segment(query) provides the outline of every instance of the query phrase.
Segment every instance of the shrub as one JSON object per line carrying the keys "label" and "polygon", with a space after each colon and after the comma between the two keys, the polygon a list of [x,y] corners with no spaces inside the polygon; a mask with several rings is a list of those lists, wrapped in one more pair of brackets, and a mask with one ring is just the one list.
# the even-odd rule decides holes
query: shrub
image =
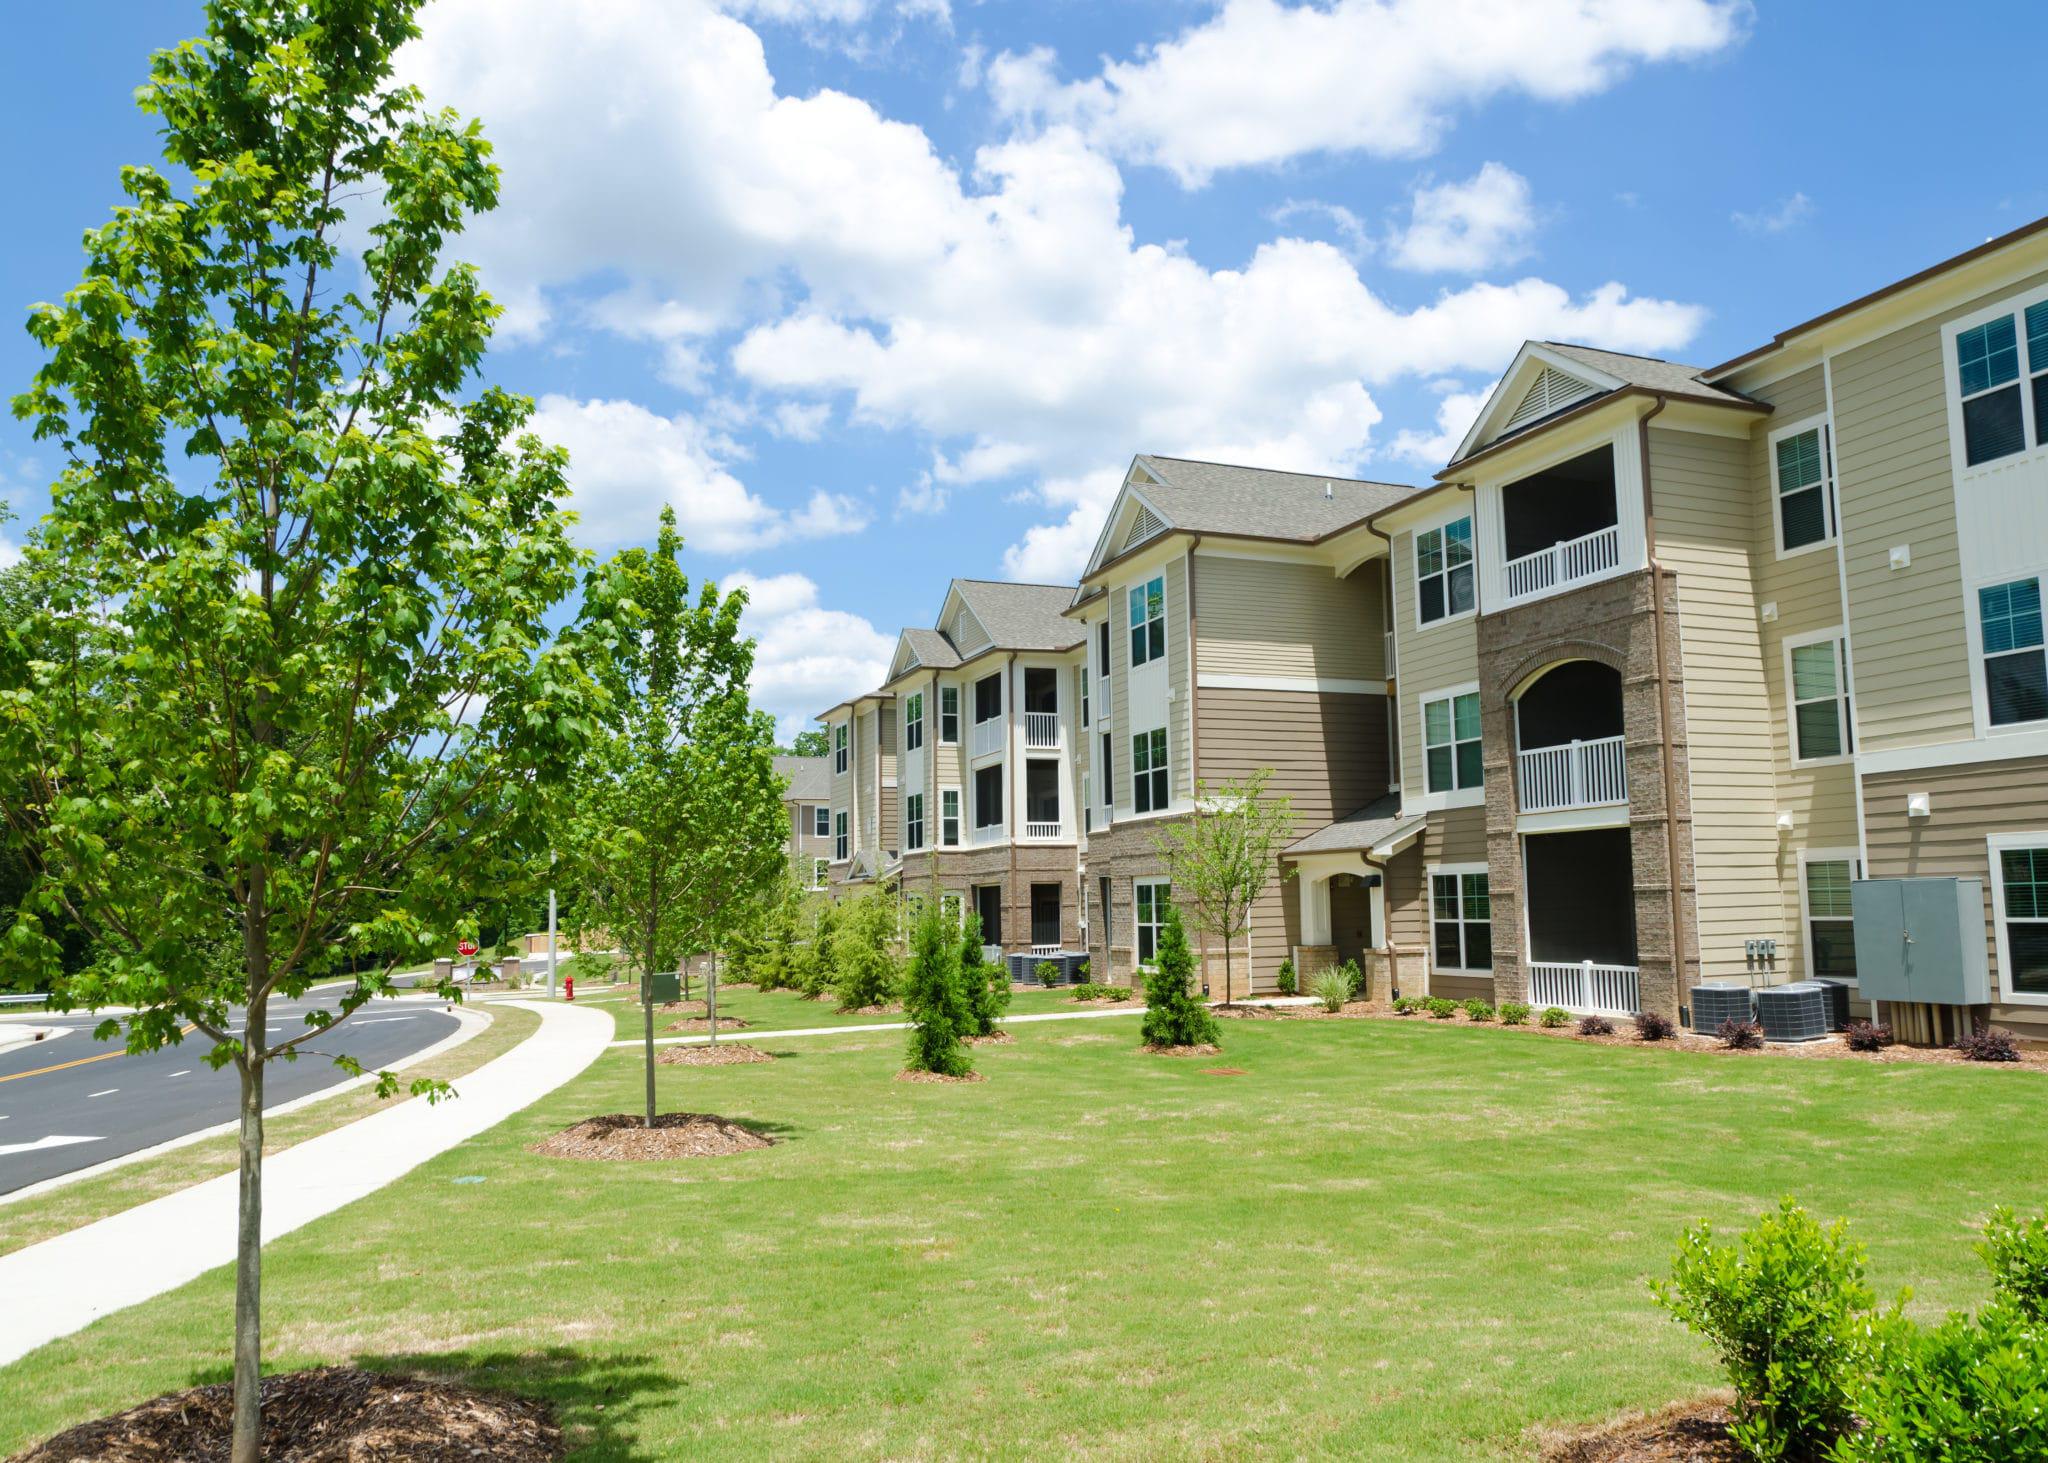
{"label": "shrub", "polygon": [[1844,1221],[1825,1229],[1788,1197],[1730,1246],[1717,1246],[1705,1222],[1682,1236],[1669,1282],[1651,1284],[1659,1304],[1713,1346],[1734,1387],[1737,1399],[1729,1434],[1754,1458],[1771,1460],[1820,1459],[1853,1427],[1852,1387],[1864,1354],[1858,1340],[1870,1324],[1874,1296],[1865,1282],[1865,1251],[1848,1238]]}
{"label": "shrub", "polygon": [[1349,983],[1340,970],[1332,969],[1319,973],[1314,979],[1312,992],[1326,1011],[1334,1013],[1340,1010],[1349,998],[1350,992]]}
{"label": "shrub", "polygon": [[1676,1025],[1670,1018],[1658,1012],[1648,1011],[1635,1016],[1634,1023],[1638,1039],[1649,1042],[1671,1040],[1677,1033]]}
{"label": "shrub", "polygon": [[1363,973],[1357,959],[1346,959],[1336,969],[1345,978],[1347,989],[1347,1000],[1357,998],[1365,988]]}
{"label": "shrub", "polygon": [[1607,1036],[1614,1033],[1613,1023],[1606,1017],[1595,1014],[1587,1014],[1579,1018],[1576,1026],[1577,1034],[1584,1036]]}
{"label": "shrub", "polygon": [[1160,933],[1154,968],[1147,973],[1145,983],[1147,1009],[1143,1019],[1141,1040],[1149,1046],[1188,1046],[1219,1043],[1220,1034],[1212,1014],[1191,988],[1194,960],[1178,910],[1169,904],[1165,925]]}
{"label": "shrub", "polygon": [[837,994],[839,1009],[848,1010],[886,1004],[898,995],[902,981],[899,963],[891,950],[896,924],[896,900],[891,896],[876,890],[846,905],[831,945],[834,969],[832,985]]}
{"label": "shrub", "polygon": [[2020,1055],[2012,1035],[2003,1029],[1987,1026],[1974,1031],[1957,1040],[1955,1049],[1969,1060],[1979,1062],[2015,1063],[2020,1061]]}
{"label": "shrub", "polygon": [[1076,1001],[1094,1001],[1099,1000],[1116,1001],[1130,999],[1134,993],[1129,989],[1112,985],[1087,982],[1071,987],[1071,997]]}
{"label": "shrub", "polygon": [[560,974],[586,984],[593,983],[609,971],[612,964],[610,957],[593,952],[578,952],[560,964]]}
{"label": "shrub", "polygon": [[1392,1004],[1393,1011],[1398,1015],[1405,1016],[1415,1014],[1424,1009],[1424,1002],[1421,998],[1410,996],[1404,996],[1395,998]]}
{"label": "shrub", "polygon": [[1503,1024],[1512,1025],[1527,1024],[1532,1014],[1531,1007],[1524,1002],[1503,1002],[1499,1009],[1499,1015]]}
{"label": "shrub", "polygon": [[1868,1052],[1881,1050],[1893,1043],[1893,1034],[1888,1025],[1855,1018],[1846,1024],[1845,1031],[1846,1042],[1851,1050]]}
{"label": "shrub", "polygon": [[1057,962],[1048,959],[1039,961],[1033,970],[1042,987],[1050,988],[1058,984],[1060,975],[1060,968]]}
{"label": "shrub", "polygon": [[1432,997],[1425,1001],[1424,1008],[1431,1019],[1442,1020],[1452,1019],[1457,1013],[1459,1008],[1455,1001],[1444,997]]}
{"label": "shrub", "polygon": [[1464,1000],[1461,1008],[1468,1019],[1475,1022],[1488,1022],[1494,1019],[1495,1014],[1494,1007],[1488,1002],[1477,997]]}
{"label": "shrub", "polygon": [[1297,993],[1298,985],[1294,964],[1290,958],[1283,958],[1276,974],[1276,987],[1282,996],[1292,996]]}
{"label": "shrub", "polygon": [[1544,1009],[1537,1018],[1542,1027],[1552,1029],[1561,1028],[1571,1023],[1570,1013],[1559,1007],[1551,1006]]}
{"label": "shrub", "polygon": [[1091,960],[1084,958],[1076,963],[1076,971],[1084,984],[1091,980]]}
{"label": "shrub", "polygon": [[911,949],[904,980],[904,1004],[913,1027],[906,1055],[906,1069],[958,1076],[973,1070],[968,1052],[959,1039],[973,1029],[974,1021],[960,961],[961,951],[946,928],[943,913],[936,903],[927,901],[920,909],[911,929]]}
{"label": "shrub", "polygon": [[1738,1050],[1758,1050],[1764,1046],[1763,1029],[1759,1023],[1752,1019],[1729,1018],[1721,1022],[1716,1034],[1725,1047]]}
{"label": "shrub", "polygon": [[979,914],[969,912],[966,916],[959,944],[963,985],[967,993],[972,1024],[971,1034],[982,1036],[993,1034],[1001,1018],[1007,1011],[1011,998],[1011,983],[1003,964],[985,962]]}
{"label": "shrub", "polygon": [[2004,1206],[1994,1209],[1984,1229],[1984,1241],[1976,1248],[1991,1274],[1995,1297],[2035,1324],[2048,1325],[2048,1213],[2026,1220],[2017,1219],[2012,1210]]}

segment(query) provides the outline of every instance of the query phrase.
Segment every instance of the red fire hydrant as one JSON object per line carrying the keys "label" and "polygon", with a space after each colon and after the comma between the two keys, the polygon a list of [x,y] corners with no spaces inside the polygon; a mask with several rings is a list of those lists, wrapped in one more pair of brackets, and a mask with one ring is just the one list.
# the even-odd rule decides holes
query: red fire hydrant
{"label": "red fire hydrant", "polygon": [[573,975],[564,975],[564,1000],[574,1002],[574,982]]}

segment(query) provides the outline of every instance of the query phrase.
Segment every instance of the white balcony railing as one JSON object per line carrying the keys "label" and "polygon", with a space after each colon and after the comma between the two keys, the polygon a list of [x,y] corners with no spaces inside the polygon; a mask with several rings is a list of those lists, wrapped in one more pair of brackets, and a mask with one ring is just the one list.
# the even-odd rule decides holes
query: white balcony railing
{"label": "white balcony railing", "polygon": [[1521,808],[1525,813],[1626,804],[1628,800],[1624,738],[1617,736],[1523,751],[1518,754]]}
{"label": "white balcony railing", "polygon": [[1530,963],[1529,1002],[1536,1007],[1558,1006],[1567,1010],[1614,1015],[1634,1015],[1640,1010],[1637,967],[1601,965],[1589,961],[1577,963]]}
{"label": "white balcony railing", "polygon": [[1058,821],[1044,822],[1027,822],[1025,826],[1025,836],[1029,839],[1055,840],[1062,836],[1062,823]]}
{"label": "white balcony railing", "polygon": [[973,727],[971,756],[978,757],[1003,751],[1007,722],[999,716],[988,720],[975,723]]}
{"label": "white balcony railing", "polygon": [[971,832],[970,841],[972,845],[981,846],[1003,842],[1005,835],[1005,828],[1002,823],[976,827]]}
{"label": "white balcony railing", "polygon": [[1506,598],[1514,601],[1595,577],[1616,568],[1620,561],[1619,526],[1611,525],[1587,535],[1550,546],[1535,553],[1509,561],[1504,567]]}
{"label": "white balcony railing", "polygon": [[1056,748],[1060,742],[1059,718],[1057,712],[1025,712],[1026,746],[1034,748]]}

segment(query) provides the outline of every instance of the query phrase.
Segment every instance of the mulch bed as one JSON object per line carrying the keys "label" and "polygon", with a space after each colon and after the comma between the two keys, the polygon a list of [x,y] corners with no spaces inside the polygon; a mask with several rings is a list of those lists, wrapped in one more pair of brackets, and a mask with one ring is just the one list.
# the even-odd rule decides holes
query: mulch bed
{"label": "mulch bed", "polygon": [[673,1046],[662,1049],[655,1059],[658,1065],[716,1066],[771,1062],[777,1059],[773,1055],[742,1043],[721,1043],[712,1045]]}
{"label": "mulch bed", "polygon": [[[711,1023],[708,1018],[699,1017],[681,1020],[668,1024],[664,1029],[669,1032],[702,1033],[711,1031]],[[746,1028],[750,1023],[721,1015],[717,1024],[719,1030]]]}
{"label": "mulch bed", "polygon": [[641,1161],[716,1156],[770,1147],[776,1141],[737,1123],[714,1114],[658,1113],[651,1131],[640,1114],[611,1114],[588,1119],[534,1145],[533,1151],[550,1157],[606,1161]]}
{"label": "mulch bed", "polygon": [[1568,1433],[1550,1433],[1543,1438],[1540,1456],[1544,1463],[1738,1463],[1747,1456],[1727,1435],[1728,1410],[1725,1400],[1705,1399],[1675,1405],[1648,1415],[1639,1415]]}
{"label": "mulch bed", "polygon": [[977,1071],[958,1076],[922,1071],[902,1070],[895,1073],[895,1080],[904,1082],[921,1083],[972,1083],[986,1081],[986,1075]]}
{"label": "mulch bed", "polygon": [[838,1007],[839,1014],[868,1015],[902,1015],[905,1009],[902,1003],[875,1004],[854,1008]]}
{"label": "mulch bed", "polygon": [[999,1030],[990,1034],[961,1037],[962,1043],[969,1046],[981,1046],[1011,1044],[1016,1040],[1008,1030]]}
{"label": "mulch bed", "polygon": [[656,1005],[655,1010],[663,1014],[688,1015],[708,1015],[708,1007],[706,1001],[699,999],[694,1000],[666,1002]]}
{"label": "mulch bed", "polygon": [[1175,1057],[1212,1056],[1221,1054],[1221,1047],[1210,1042],[1190,1045],[1174,1046],[1151,1044],[1145,1044],[1142,1049],[1155,1055]]}
{"label": "mulch bed", "polygon": [[[553,1463],[565,1456],[562,1434],[549,1409],[538,1401],[480,1391],[450,1381],[330,1367],[265,1377],[261,1382],[262,1454],[267,1463],[465,1463],[488,1457],[496,1463]],[[161,1396],[122,1413],[75,1427],[17,1456],[11,1463],[109,1463],[225,1462],[229,1457],[232,1416],[231,1385],[217,1384]]]}

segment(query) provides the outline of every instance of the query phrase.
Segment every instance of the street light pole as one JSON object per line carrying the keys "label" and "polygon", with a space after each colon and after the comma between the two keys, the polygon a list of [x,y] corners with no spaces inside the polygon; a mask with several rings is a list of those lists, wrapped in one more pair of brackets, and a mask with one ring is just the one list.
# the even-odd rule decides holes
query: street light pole
{"label": "street light pole", "polygon": [[[547,994],[550,999],[554,998],[556,990],[557,950],[557,913],[556,892],[552,884],[549,891],[547,962]],[[551,874],[555,861],[555,855],[551,852]]]}

